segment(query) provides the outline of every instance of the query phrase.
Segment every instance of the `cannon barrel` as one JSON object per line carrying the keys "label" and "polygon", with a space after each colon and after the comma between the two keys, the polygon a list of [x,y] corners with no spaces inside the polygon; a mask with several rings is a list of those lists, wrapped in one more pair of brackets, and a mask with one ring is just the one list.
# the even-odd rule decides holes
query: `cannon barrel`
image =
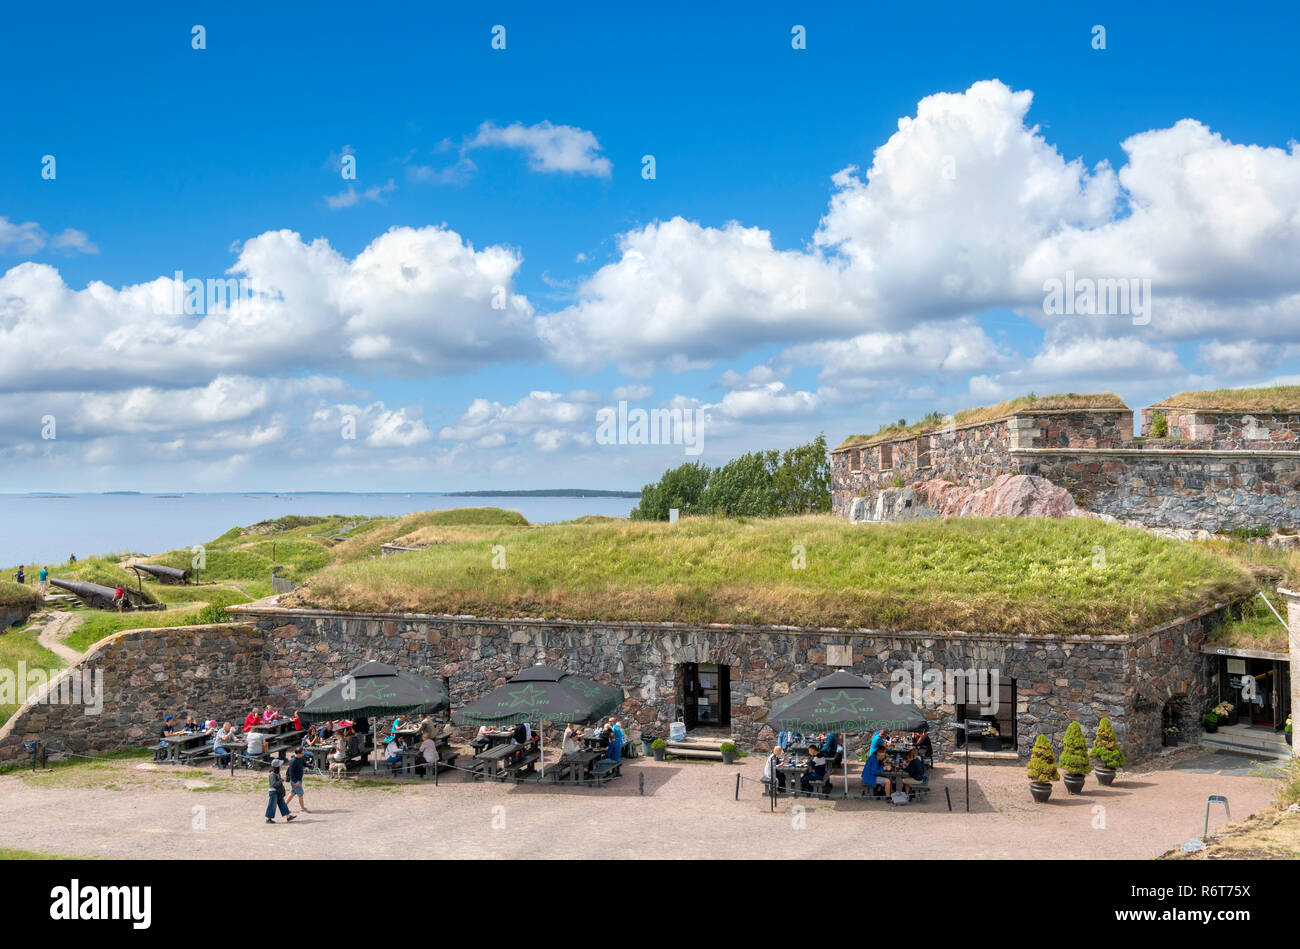
{"label": "cannon barrel", "polygon": [[51,578],[50,583],[81,598],[87,605],[105,609],[113,608],[115,589],[92,583]]}
{"label": "cannon barrel", "polygon": [[164,565],[141,563],[131,564],[133,570],[146,572],[164,583],[174,583],[181,584],[185,583],[189,576],[189,571]]}

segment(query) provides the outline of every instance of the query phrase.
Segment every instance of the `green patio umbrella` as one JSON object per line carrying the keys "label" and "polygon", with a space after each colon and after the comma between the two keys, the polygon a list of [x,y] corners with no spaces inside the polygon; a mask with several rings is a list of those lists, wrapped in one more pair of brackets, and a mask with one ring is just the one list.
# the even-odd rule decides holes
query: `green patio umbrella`
{"label": "green patio umbrella", "polygon": [[[625,700],[624,690],[618,687],[581,678],[539,663],[522,671],[506,683],[452,713],[452,719],[456,724],[503,726],[545,721],[556,722],[590,723],[613,712]],[[545,767],[543,746],[542,774]]]}
{"label": "green patio umbrella", "polygon": [[[768,713],[768,724],[779,731],[856,733],[873,732],[883,728],[894,731],[918,731],[926,720],[920,709],[912,703],[897,702],[887,690],[874,686],[866,679],[841,670],[815,681],[812,685],[777,702]],[[844,754],[845,794],[848,788],[847,767],[849,762]]]}
{"label": "green patio umbrella", "polygon": [[[408,672],[402,672],[390,665],[375,661],[368,661],[348,674],[314,691],[310,699],[300,710],[301,718],[309,722],[329,721],[344,718],[366,717],[372,720],[396,714],[426,714],[449,708],[451,700],[443,681]],[[378,756],[377,750],[373,767],[377,770]]]}

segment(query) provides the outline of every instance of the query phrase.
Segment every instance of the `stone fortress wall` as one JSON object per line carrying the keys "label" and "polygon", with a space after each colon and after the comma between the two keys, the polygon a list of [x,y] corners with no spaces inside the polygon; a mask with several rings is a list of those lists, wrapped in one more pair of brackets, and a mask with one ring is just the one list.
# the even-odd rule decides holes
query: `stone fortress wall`
{"label": "stone fortress wall", "polygon": [[[29,704],[0,731],[0,761],[21,762],[23,741],[58,739],[73,753],[92,754],[151,746],[164,713],[237,721],[250,709],[269,702],[290,715],[316,689],[372,658],[430,676],[446,676],[454,707],[466,704],[538,661],[623,687],[628,696],[619,713],[631,733],[665,735],[683,706],[681,668],[684,663],[717,663],[729,667],[731,732],[742,747],[766,750],[776,736],[765,720],[773,702],[837,669],[846,669],[889,689],[895,670],[996,671],[1003,682],[1015,682],[1014,719],[1018,752],[1024,756],[1037,733],[1045,733],[1059,746],[1070,720],[1077,719],[1091,735],[1101,717],[1110,717],[1133,762],[1157,755],[1162,742],[1162,709],[1168,704],[1199,710],[1213,690],[1200,654],[1207,630],[1224,615],[1222,606],[1132,636],[1059,637],[754,626],[488,619],[444,616],[361,614],[293,609],[260,604],[231,608],[241,619],[236,624],[123,632],[95,646],[77,668],[103,672],[103,710],[95,716],[75,704]],[[911,693],[931,721],[936,753],[952,750],[955,706]],[[1187,720],[1182,727],[1195,732],[1201,723]]]}
{"label": "stone fortress wall", "polygon": [[[1153,527],[1219,531],[1239,527],[1291,528],[1300,524],[1300,413],[1245,413],[1154,407],[1142,410],[1142,439],[1133,438],[1133,411],[1126,409],[1062,409],[1016,412],[1004,418],[917,435],[886,436],[831,451],[832,511],[846,518],[854,500],[891,487],[939,478],[974,488],[986,487],[1000,474],[1039,475],[1069,490],[1079,505],[1093,512]],[[1165,438],[1149,437],[1157,414],[1164,414],[1170,428]]]}

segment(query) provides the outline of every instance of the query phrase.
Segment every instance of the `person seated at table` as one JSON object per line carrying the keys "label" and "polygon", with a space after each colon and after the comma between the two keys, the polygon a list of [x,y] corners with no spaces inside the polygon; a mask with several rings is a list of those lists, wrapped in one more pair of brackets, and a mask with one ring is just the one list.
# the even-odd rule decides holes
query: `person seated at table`
{"label": "person seated at table", "polygon": [[475,738],[471,740],[470,745],[474,748],[476,753],[482,751],[490,745],[491,741],[489,734],[490,730],[489,725],[480,725],[477,730]]}
{"label": "person seated at table", "polygon": [[442,729],[437,721],[430,714],[423,717],[420,723],[420,731],[423,737],[435,739],[441,735]]}
{"label": "person seated at table", "polygon": [[528,736],[528,730],[524,724],[522,723],[515,725],[511,735],[511,743],[519,745],[526,743]]}
{"label": "person seated at table", "polygon": [[931,740],[928,734],[928,724],[923,722],[919,730],[912,735],[914,748],[922,755],[933,761],[933,752]]}
{"label": "person seated at table", "polygon": [[611,727],[611,734],[607,757],[609,760],[617,762],[621,760],[622,751],[625,740],[625,734],[619,721],[613,721]]}
{"label": "person seated at table", "polygon": [[784,759],[784,751],[778,744],[767,758],[765,763],[763,776],[766,781],[775,783],[778,791],[785,791],[785,774],[779,769]]}
{"label": "person seated at table", "polygon": [[265,757],[267,746],[267,737],[264,732],[250,731],[244,735],[247,745],[242,755],[244,766],[252,766],[254,761]]}
{"label": "person seated at table", "polygon": [[280,715],[272,708],[271,704],[267,704],[262,712],[261,717],[263,723],[272,723],[278,721]]}
{"label": "person seated at table", "polygon": [[579,738],[580,732],[575,723],[568,723],[563,734],[561,745],[562,759],[571,757],[580,753],[581,749]]}
{"label": "person seated at table", "polygon": [[400,736],[390,735],[387,741],[385,762],[392,767],[394,774],[399,773],[402,760],[402,756],[401,752],[405,750],[406,746],[404,741]]}
{"label": "person seated at table", "polygon": [[320,743],[321,737],[316,725],[314,724],[309,724],[301,740],[302,747],[311,747]]}
{"label": "person seated at table", "polygon": [[165,715],[159,733],[160,744],[164,738],[176,737],[183,732],[176,726],[174,716],[170,715]]}
{"label": "person seated at table", "polygon": [[253,727],[263,722],[260,714],[255,708],[245,719],[243,725],[243,731],[246,733],[252,730]]}
{"label": "person seated at table", "polygon": [[405,715],[399,713],[394,718],[389,732],[395,732],[408,727],[408,720]]}
{"label": "person seated at table", "polygon": [[231,756],[229,751],[225,748],[225,744],[235,740],[235,733],[231,723],[227,720],[214,737],[213,750],[217,759],[218,767],[224,768],[228,765]]}
{"label": "person seated at table", "polygon": [[608,722],[601,726],[596,735],[596,743],[599,748],[607,751],[613,734],[612,727]]}
{"label": "person seated at table", "polygon": [[365,754],[365,749],[361,738],[354,729],[348,728],[346,734],[346,757],[348,761],[355,759],[363,759]]}
{"label": "person seated at table", "polygon": [[431,766],[436,762],[440,760],[436,741],[430,736],[426,736],[418,746],[418,750],[425,765],[427,770],[431,770]]}
{"label": "person seated at table", "polygon": [[801,787],[805,792],[812,793],[815,788],[820,789],[826,778],[827,759],[821,755],[820,750],[810,749],[810,755],[805,773],[801,777],[800,781]]}
{"label": "person seated at table", "polygon": [[924,761],[916,749],[907,752],[905,767],[904,769],[910,778],[916,781],[923,783],[928,784],[928,778],[926,774],[926,766]]}
{"label": "person seated at table", "polygon": [[873,734],[868,753],[868,758],[874,757],[879,750],[883,748],[888,749],[889,732],[885,729],[881,728]]}
{"label": "person seated at table", "polygon": [[861,777],[864,787],[882,789],[887,797],[892,791],[892,780],[882,774],[886,769],[886,758],[887,752],[884,747],[879,747],[875,755],[869,755],[865,764]]}

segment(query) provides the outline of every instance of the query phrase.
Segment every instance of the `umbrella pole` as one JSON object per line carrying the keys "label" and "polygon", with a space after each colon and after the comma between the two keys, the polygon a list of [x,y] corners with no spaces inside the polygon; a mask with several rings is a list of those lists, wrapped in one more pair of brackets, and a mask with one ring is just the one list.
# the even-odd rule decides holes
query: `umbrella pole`
{"label": "umbrella pole", "polygon": [[371,725],[372,729],[372,744],[374,747],[372,754],[372,770],[376,775],[378,771],[378,762],[379,750],[377,742],[377,725],[372,717]]}
{"label": "umbrella pole", "polygon": [[545,749],[544,726],[544,722],[539,721],[540,745],[541,750],[540,769],[541,778],[544,778],[545,772]]}

